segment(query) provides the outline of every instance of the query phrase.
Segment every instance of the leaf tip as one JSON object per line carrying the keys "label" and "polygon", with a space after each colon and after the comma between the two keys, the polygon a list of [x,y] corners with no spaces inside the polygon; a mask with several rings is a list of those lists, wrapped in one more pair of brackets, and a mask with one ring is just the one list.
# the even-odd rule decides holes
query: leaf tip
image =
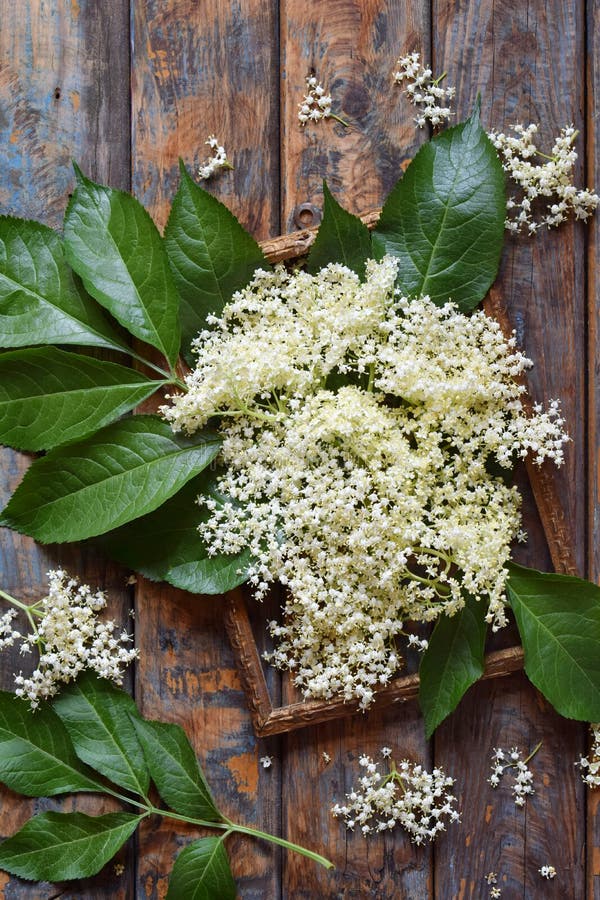
{"label": "leaf tip", "polygon": [[76,161],[72,160],[73,167],[77,181],[81,184],[87,180],[81,169]]}

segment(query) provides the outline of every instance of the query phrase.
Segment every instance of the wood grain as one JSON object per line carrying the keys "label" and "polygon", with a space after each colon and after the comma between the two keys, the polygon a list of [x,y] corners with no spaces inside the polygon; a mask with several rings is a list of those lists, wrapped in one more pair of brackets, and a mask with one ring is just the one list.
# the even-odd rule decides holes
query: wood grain
{"label": "wood grain", "polygon": [[[478,898],[488,895],[483,878],[491,869],[497,872],[504,897],[581,897],[584,891],[584,792],[573,764],[582,747],[582,728],[555,717],[521,675],[476,686],[435,736],[435,759],[456,777],[463,795],[461,835],[436,847],[435,870],[436,895],[445,898]],[[541,123],[540,140],[548,146],[561,126],[573,122],[580,128],[583,93],[581,4],[485,2],[470,4],[441,0],[433,5],[433,69],[448,71],[448,81],[457,85],[457,117],[464,117],[481,91],[483,127],[506,130],[513,121]],[[535,399],[561,398],[572,440],[565,465],[556,478],[564,523],[580,574],[584,572],[585,524],[584,418],[585,296],[582,229],[569,225],[530,241],[524,238],[506,242],[500,277],[494,289],[502,297],[521,346],[536,364],[527,376]],[[533,763],[537,791],[523,812],[516,808],[505,785],[493,793],[486,783],[492,746],[515,745],[526,752],[540,740],[544,743]],[[530,537],[521,561],[542,569],[548,552],[540,524],[527,505],[524,515]],[[553,883],[542,882],[537,869],[549,861],[560,873]]]}
{"label": "wood grain", "polygon": [[[128,7],[126,0],[115,0],[109,9],[93,2],[23,0],[20,4],[0,3],[0,131],[2,170],[0,185],[0,211],[53,224],[60,223],[73,181],[71,161],[75,157],[90,176],[126,189],[129,185],[129,100]],[[31,600],[46,595],[46,571],[61,566],[95,588],[105,589],[110,597],[109,613],[122,627],[133,630],[128,614],[132,599],[122,571],[81,545],[40,547],[28,538],[2,528],[0,547],[1,587],[16,597]],[[117,877],[111,862],[99,877],[63,886],[33,885],[2,875],[0,897],[40,900],[56,896],[97,900],[125,900],[133,895],[133,840],[114,861],[125,865],[125,872]],[[2,836],[12,833],[33,813],[48,809],[79,810],[95,814],[119,807],[89,795],[59,800],[29,801],[3,790],[0,796],[0,819]],[[3,507],[29,464],[30,456],[1,450],[2,479],[0,502]],[[13,673],[27,666],[22,657],[5,652],[0,659],[3,688],[11,689]]]}
{"label": "wood grain", "polygon": [[[401,173],[402,163],[413,155],[424,136],[413,128],[412,113],[403,106],[400,92],[392,87],[392,71],[400,51],[429,45],[429,4],[338,0],[324,4],[311,0],[302,4],[287,2],[281,4],[281,50],[285,80],[282,92],[282,229],[289,232],[313,223],[296,218],[297,208],[307,203],[320,207],[324,177],[338,200],[354,213],[378,207]],[[328,809],[342,794],[358,776],[357,755],[389,745],[401,754],[428,761],[429,755],[421,720],[414,710],[403,707],[297,732],[284,737],[284,762],[290,777],[283,784],[284,833],[293,840],[318,840],[324,853],[336,863],[336,872],[327,873],[288,854],[283,859],[283,895],[292,898],[338,897],[343,898],[426,898],[432,889],[430,847],[415,853],[399,832],[369,841],[358,835],[346,835],[343,824],[331,818]],[[304,92],[305,78],[313,70],[333,97],[333,111],[352,123],[346,128],[328,120],[300,129],[296,107]],[[332,768],[323,769],[322,750],[332,755]],[[284,689],[284,706],[294,696]]]}
{"label": "wood grain", "polygon": [[[233,210],[257,239],[279,233],[278,182],[278,102],[276,40],[277,6],[257,0],[244,0],[235,4],[135,0],[132,109],[133,123],[133,189],[160,224],[164,223],[178,182],[177,156],[194,169],[208,154],[203,142],[213,132],[224,144],[235,168],[205,185]],[[243,823],[273,832],[279,829],[281,764],[277,763],[267,770],[258,763],[262,755],[278,756],[278,741],[258,741],[254,735],[244,695],[224,629],[222,598],[196,597],[139,579],[137,588],[137,632],[140,651],[137,698],[144,715],[182,723],[196,749],[214,793],[226,814]],[[175,856],[191,835],[154,820],[140,830],[137,897],[163,898]],[[251,900],[280,896],[280,852],[277,848],[244,838],[228,841],[228,848],[240,895]]]}
{"label": "wood grain", "polygon": [[[297,206],[307,203],[321,206],[322,180],[326,179],[335,196],[355,214],[379,205],[424,136],[416,133],[411,112],[402,104],[400,91],[392,85],[392,73],[399,53],[419,47],[429,48],[429,4],[417,0],[407,3],[376,0],[331,0],[327,3],[311,0],[300,4],[289,0],[281,0],[281,55],[282,59],[281,138],[282,231],[291,231],[317,223],[297,218]],[[298,105],[305,91],[305,78],[314,72],[333,99],[332,111],[350,123],[347,128],[330,120],[300,127],[297,119]]]}
{"label": "wood grain", "polygon": [[[589,390],[588,413],[588,569],[587,576],[596,583],[600,582],[600,332],[598,316],[600,307],[600,282],[598,264],[600,249],[600,232],[596,218],[589,225],[587,248],[587,264],[588,281],[587,304],[588,342],[588,378]],[[600,163],[600,69],[599,65],[600,39],[600,9],[598,4],[589,3],[587,9],[586,35],[587,81],[586,129],[587,147],[586,183],[599,189],[598,174]],[[587,900],[600,900],[600,790],[588,793],[587,813]]]}
{"label": "wood grain", "polygon": [[[163,225],[177,184],[177,156],[193,169],[207,156],[204,140],[213,132],[223,141],[236,169],[207,184],[260,240],[300,227],[293,254],[305,243],[311,205],[318,210],[324,176],[338,199],[354,212],[377,208],[424,136],[413,129],[413,111],[389,78],[399,52],[418,48],[457,88],[459,118],[468,112],[481,89],[484,125],[498,127],[520,120],[540,121],[544,143],[564,124],[584,125],[584,35],[588,42],[588,182],[593,184],[598,162],[598,10],[589,2],[586,33],[583,1],[531,0],[521,5],[505,0],[434,0],[382,0],[235,1],[115,0],[109,5],[86,0],[0,0],[0,211],[58,224],[73,183],[70,160],[74,156],[90,176],[127,189],[130,184],[130,129],[133,143],[132,181],[135,192]],[[227,814],[307,844],[332,858],[338,867],[329,874],[303,859],[242,839],[229,846],[242,900],[364,898],[486,898],[485,873],[495,869],[505,897],[600,897],[600,817],[595,794],[588,801],[587,883],[585,877],[584,789],[572,764],[584,748],[585,730],[559,719],[520,674],[475,687],[428,747],[414,703],[305,729],[287,737],[254,738],[244,692],[225,633],[221,599],[196,597],[138,580],[136,633],[142,657],[136,681],[136,696],[146,714],[184,725]],[[588,317],[586,325],[584,229],[571,226],[508,246],[498,287],[520,341],[536,364],[530,378],[536,397],[562,397],[573,443],[558,481],[564,527],[580,572],[585,572],[585,512],[589,509],[589,575],[600,577],[600,479],[597,471],[599,362],[597,256],[600,232],[595,224],[588,243]],[[399,832],[369,842],[347,832],[328,812],[358,778],[358,755],[388,744],[396,755],[442,764],[457,778],[463,820],[431,848],[415,849]],[[118,878],[110,865],[99,879],[62,886],[34,886],[0,875],[0,897],[12,900],[164,898],[174,856],[194,832],[150,821],[139,836],[139,866],[134,880],[131,845],[123,856],[127,872]],[[112,613],[126,624],[127,573],[101,561],[86,547],[42,548],[5,530],[0,547],[2,586],[19,596],[35,597],[44,591],[46,569],[61,563],[112,594]],[[542,738],[543,746],[532,762],[536,792],[523,813],[514,807],[507,784],[494,793],[486,782],[490,750],[495,745],[530,748]],[[330,121],[299,130],[296,114],[306,75],[313,69],[333,95],[334,109],[351,123],[347,129]],[[526,477],[520,474],[530,551],[521,560],[544,569],[551,560]],[[28,802],[5,791],[0,796],[1,833],[15,830],[33,809],[57,808],[57,800]],[[29,458],[2,450],[4,499],[21,479]],[[589,337],[589,490],[585,481],[584,374],[586,326]],[[251,604],[255,636],[265,642],[264,621],[279,602],[275,594],[266,610]],[[271,670],[267,677],[270,699],[275,706],[292,698]],[[549,862],[560,872],[554,883],[542,882],[536,869]],[[2,669],[7,687],[20,660],[3,654]],[[129,8],[133,14],[131,111],[129,88]],[[92,797],[76,799],[78,808],[101,809]],[[265,754],[274,757],[270,770],[258,763]],[[275,240],[272,253],[290,252]]]}

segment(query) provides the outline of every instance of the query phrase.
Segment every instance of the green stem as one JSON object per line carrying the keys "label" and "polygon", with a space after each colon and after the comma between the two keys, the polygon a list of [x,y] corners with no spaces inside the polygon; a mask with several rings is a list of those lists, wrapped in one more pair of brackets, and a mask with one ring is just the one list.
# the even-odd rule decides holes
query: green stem
{"label": "green stem", "polygon": [[335,120],[341,124],[345,127],[349,127],[349,123],[344,120],[338,116],[330,112],[329,114],[329,118],[331,118]]}
{"label": "green stem", "polygon": [[278,417],[276,414],[261,413],[257,411],[244,408],[245,409],[218,411],[214,413],[215,416],[226,417],[231,417],[244,416],[262,421],[272,422],[277,421]]}
{"label": "green stem", "polygon": [[240,833],[268,841],[279,845],[296,852],[322,865],[326,868],[333,868],[333,864],[324,857],[308,849],[279,837],[250,827],[237,824],[225,817],[219,822],[204,820],[183,815],[155,807],[148,801],[143,803],[133,798],[125,796],[107,787],[106,792],[117,799],[144,810],[148,814],[152,814],[203,827],[225,831],[222,840],[232,833]]}
{"label": "green stem", "polygon": [[367,392],[372,393],[374,389],[375,371],[375,364],[374,362],[369,365],[369,375],[367,387]]}
{"label": "green stem", "polygon": [[523,761],[526,765],[535,755],[538,752],[542,745],[543,741],[540,741],[534,748],[527,758]]}
{"label": "green stem", "polygon": [[321,855],[306,848],[271,834],[264,832],[245,826],[233,824],[230,831],[234,832],[244,834],[265,840],[276,844],[298,853],[318,863],[328,869],[334,868],[334,864]]}
{"label": "green stem", "polygon": [[137,353],[130,348],[129,354],[132,358],[158,373],[162,376],[164,380],[169,381],[176,378],[176,374],[173,370],[169,371],[166,371]]}
{"label": "green stem", "polygon": [[35,610],[33,606],[29,606],[23,603],[2,590],[0,590],[0,596],[16,608],[24,612],[26,615],[30,624],[35,632],[37,633],[36,625],[33,616],[34,613],[41,617],[41,614]]}

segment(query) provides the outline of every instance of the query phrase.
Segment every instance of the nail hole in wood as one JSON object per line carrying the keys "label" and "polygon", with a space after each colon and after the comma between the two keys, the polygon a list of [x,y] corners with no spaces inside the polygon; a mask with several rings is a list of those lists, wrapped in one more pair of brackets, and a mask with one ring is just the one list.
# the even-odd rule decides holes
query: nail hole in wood
{"label": "nail hole in wood", "polygon": [[61,97],[61,91],[60,87],[56,87],[55,91],[54,92],[54,98],[55,100],[59,100]]}

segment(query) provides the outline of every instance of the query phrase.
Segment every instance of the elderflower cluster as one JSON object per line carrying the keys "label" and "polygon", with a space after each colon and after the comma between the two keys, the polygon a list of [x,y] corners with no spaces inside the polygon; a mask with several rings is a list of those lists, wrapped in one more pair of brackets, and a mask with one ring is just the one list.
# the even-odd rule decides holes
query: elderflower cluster
{"label": "elderflower cluster", "polygon": [[591,788],[595,788],[600,787],[600,723],[590,724],[593,740],[591,749],[588,757],[583,757],[576,763],[582,770],[582,780]]}
{"label": "elderflower cluster", "polygon": [[299,104],[298,119],[302,127],[308,122],[315,122],[331,116],[331,110],[332,98],[325,90],[314,75],[306,78],[307,93]]}
{"label": "elderflower cluster", "polygon": [[233,168],[227,158],[226,151],[215,136],[211,135],[204,143],[209,146],[212,151],[212,157],[208,159],[206,163],[202,165],[198,168],[198,177],[203,180],[208,180],[217,171],[222,168]]}
{"label": "elderflower cluster", "polygon": [[510,232],[535,234],[540,228],[557,226],[572,213],[578,219],[586,221],[597,207],[600,199],[594,192],[586,189],[579,190],[572,184],[572,174],[577,155],[573,145],[577,132],[572,126],[564,127],[556,138],[549,157],[540,152],[534,141],[539,128],[535,123],[525,126],[519,124],[512,126],[513,136],[500,132],[491,132],[489,136],[499,153],[504,170],[520,189],[518,194],[508,197],[506,227]]}
{"label": "elderflower cluster", "polygon": [[555,867],[551,865],[544,865],[538,869],[539,873],[543,878],[545,878],[548,880],[555,878],[557,873]]}
{"label": "elderflower cluster", "polygon": [[[346,797],[347,803],[343,805],[337,804],[331,809],[334,817],[342,817],[347,828],[351,830],[357,827],[366,835],[393,829],[399,825],[407,831],[412,842],[420,844],[427,840],[433,840],[438,833],[445,830],[447,822],[457,822],[460,817],[455,807],[456,799],[450,790],[455,781],[437,767],[430,774],[421,766],[404,759],[397,768],[392,761],[388,774],[382,774],[371,757],[364,755],[359,758],[359,764],[365,771],[358,784]],[[391,755],[382,751],[384,758]]]}
{"label": "elderflower cluster", "polygon": [[199,530],[210,554],[234,554],[248,548],[254,560],[248,576],[259,599],[276,580],[288,588],[282,621],[269,624],[276,645],[269,659],[277,667],[289,670],[306,697],[358,699],[362,708],[370,706],[377,688],[389,682],[402,662],[395,643],[407,620],[429,622],[462,609],[466,592],[486,604],[493,628],[504,624],[506,567],[512,541],[520,531],[519,492],[492,471],[492,467],[510,468],[516,457],[531,454],[537,464],[548,458],[560,465],[565,437],[557,403],[527,415],[522,396],[525,388],[515,379],[531,364],[493,320],[480,312],[465,317],[450,303],[438,308],[426,297],[408,300],[395,291],[397,260],[369,261],[364,282],[346,267],[333,263],[316,274],[260,271],[196,340],[197,366],[187,379],[187,392],[172,398],[163,413],[176,430],[192,433],[216,416],[221,418],[223,474],[219,478],[220,497],[200,498],[210,514]]}
{"label": "elderflower cluster", "polygon": [[455,96],[455,87],[441,87],[441,81],[445,78],[445,73],[433,80],[431,68],[422,66],[419,53],[415,52],[408,55],[400,57],[397,62],[397,70],[393,75],[394,82],[400,84],[407,82],[404,91],[410,101],[419,110],[415,122],[420,129],[429,121],[433,126],[437,126],[449,119],[452,113],[448,104]]}
{"label": "elderflower cluster", "polygon": [[527,764],[538,748],[524,761],[522,755],[518,749],[513,747],[509,751],[505,751],[500,748],[494,748],[492,760],[492,773],[488,781],[493,788],[497,787],[505,771],[510,768],[515,768],[514,781],[512,789],[515,805],[523,808],[528,795],[534,794],[533,783],[533,775]]}
{"label": "elderflower cluster", "polygon": [[35,648],[40,652],[37,666],[31,677],[15,676],[16,695],[28,699],[33,710],[38,706],[41,699],[55,695],[61,683],[72,681],[83,669],[92,669],[100,677],[108,679],[118,684],[122,683],[123,669],[138,655],[138,651],[128,647],[131,637],[124,632],[117,636],[115,622],[98,620],[97,613],[106,607],[106,598],[102,592],[93,593],[88,586],[80,584],[76,578],[71,578],[62,570],[48,572],[49,584],[48,596],[28,607],[21,606],[27,613],[32,625],[32,632],[26,636],[12,629],[10,625],[16,612],[11,611],[2,617],[0,626],[1,632],[0,649],[12,645],[15,640],[21,640],[20,652],[27,655]]}

